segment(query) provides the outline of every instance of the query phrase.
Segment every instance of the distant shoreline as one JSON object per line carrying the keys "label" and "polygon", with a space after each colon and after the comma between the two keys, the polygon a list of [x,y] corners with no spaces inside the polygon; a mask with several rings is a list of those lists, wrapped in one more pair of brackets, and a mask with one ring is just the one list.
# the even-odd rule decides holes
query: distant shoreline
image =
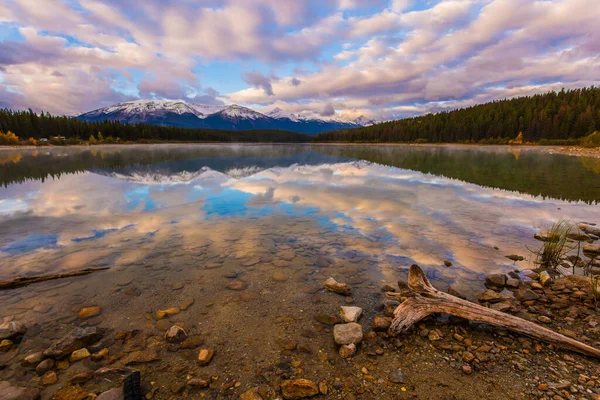
{"label": "distant shoreline", "polygon": [[369,143],[343,142],[239,142],[186,142],[142,143],[133,142],[129,143],[112,143],[91,145],[87,144],[49,145],[40,146],[26,145],[8,146],[10,145],[0,145],[0,150],[38,150],[60,148],[83,148],[135,146],[178,145],[244,145],[242,146],[259,145],[263,146],[270,145],[294,145],[339,146],[399,146],[422,147],[501,147],[518,149],[521,148],[525,149],[540,148],[545,152],[551,154],[558,154],[581,157],[587,157],[600,158],[600,148],[585,148],[578,146],[564,146],[532,144],[515,145],[503,144],[475,144],[453,143]]}

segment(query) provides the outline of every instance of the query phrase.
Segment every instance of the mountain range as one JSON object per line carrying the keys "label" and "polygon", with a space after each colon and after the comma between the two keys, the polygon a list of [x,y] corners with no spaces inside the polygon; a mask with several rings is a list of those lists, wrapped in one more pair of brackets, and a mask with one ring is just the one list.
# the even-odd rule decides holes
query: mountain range
{"label": "mountain range", "polygon": [[79,119],[86,121],[103,121],[108,120],[131,124],[143,123],[153,125],[171,126],[185,128],[197,128],[231,130],[246,130],[257,129],[284,130],[309,134],[315,134],[326,131],[355,128],[371,125],[375,122],[362,117],[349,121],[334,117],[319,117],[288,113],[278,107],[264,114],[249,108],[237,105],[207,105],[178,101],[156,100],[138,100],[113,105],[95,110],[79,115]]}

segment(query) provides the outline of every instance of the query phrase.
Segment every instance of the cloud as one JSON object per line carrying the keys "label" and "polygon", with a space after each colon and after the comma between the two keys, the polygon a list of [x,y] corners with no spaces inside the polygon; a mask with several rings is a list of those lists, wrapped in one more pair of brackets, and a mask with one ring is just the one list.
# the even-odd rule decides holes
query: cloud
{"label": "cloud", "polygon": [[331,116],[335,114],[335,110],[332,104],[331,103],[327,103],[321,112],[320,115],[325,117],[327,116]]}
{"label": "cloud", "polygon": [[[195,98],[204,101],[234,102],[251,106],[275,106],[293,112],[323,113],[328,104],[341,115],[388,119],[463,106],[509,96],[598,83],[600,31],[596,28],[600,13],[595,0],[440,0],[432,3],[407,0],[245,0],[204,0],[200,2],[165,0],[81,0],[77,3],[47,0],[41,8],[36,0],[11,0],[0,5],[0,46],[0,102],[8,107],[42,109],[61,114],[75,114],[116,101],[138,97],[165,98]],[[219,93],[203,93],[203,87],[216,88]],[[245,71],[272,71],[270,76],[263,73]]]}
{"label": "cloud", "polygon": [[269,96],[273,96],[274,95],[271,82],[271,78],[269,78],[260,73],[256,72],[247,72],[242,75],[243,80],[250,85],[257,88],[262,88],[265,94]]}

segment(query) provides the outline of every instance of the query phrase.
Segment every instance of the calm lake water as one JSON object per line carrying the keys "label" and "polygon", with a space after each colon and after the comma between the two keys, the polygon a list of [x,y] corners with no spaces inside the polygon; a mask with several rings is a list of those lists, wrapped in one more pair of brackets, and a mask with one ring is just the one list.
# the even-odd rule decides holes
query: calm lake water
{"label": "calm lake water", "polygon": [[[257,365],[269,365],[281,359],[281,340],[292,340],[336,358],[329,327],[316,321],[335,314],[345,298],[321,290],[329,275],[353,287],[352,303],[365,309],[364,325],[368,325],[382,300],[381,285],[405,278],[409,266],[415,262],[424,268],[435,286],[445,290],[450,284],[470,296],[482,290],[485,273],[532,268],[530,250],[539,247],[532,235],[560,218],[600,223],[600,160],[548,154],[539,148],[469,147],[259,145],[157,145],[0,151],[0,279],[58,273],[86,268],[111,267],[105,272],[0,292],[0,317],[17,319],[30,327],[22,343],[0,357],[9,367],[0,372],[0,379],[31,379],[36,373],[21,371],[16,361],[31,350],[41,350],[75,326],[95,325],[120,331],[140,329],[149,341],[175,323],[181,323],[191,335],[199,335],[218,352],[208,369],[248,384]],[[160,356],[172,365],[193,366],[194,353],[163,351]],[[313,355],[304,365],[309,374],[331,374],[333,367]],[[100,316],[79,321],[77,311],[87,306],[101,306]],[[154,312],[174,306],[181,311],[162,322],[155,320]],[[149,369],[158,382],[172,379],[171,372]],[[524,255],[528,260],[516,264],[504,257],[510,254]],[[52,394],[70,375],[59,373],[59,384],[45,390]],[[71,366],[70,373],[92,366],[82,363]]]}

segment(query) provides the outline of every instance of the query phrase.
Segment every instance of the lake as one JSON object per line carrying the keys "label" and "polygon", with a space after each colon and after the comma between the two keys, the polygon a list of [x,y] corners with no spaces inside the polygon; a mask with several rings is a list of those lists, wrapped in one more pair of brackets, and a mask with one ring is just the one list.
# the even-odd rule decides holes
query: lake
{"label": "lake", "polygon": [[[207,371],[246,386],[256,380],[256,369],[299,359],[308,376],[334,376],[344,368],[325,360],[337,357],[328,324],[340,305],[351,304],[364,308],[363,326],[369,324],[383,300],[383,286],[405,278],[410,264],[419,264],[435,286],[446,291],[451,286],[469,298],[482,290],[485,274],[533,268],[531,251],[540,247],[533,235],[561,218],[600,223],[600,159],[549,154],[542,148],[449,146],[243,145],[133,145],[121,146],[0,150],[0,280],[21,276],[49,275],[89,268],[110,268],[87,276],[51,281],[0,292],[0,317],[21,321],[29,328],[22,342],[0,356],[1,378],[15,381],[34,378],[35,372],[24,372],[15,360],[31,351],[43,349],[76,326],[96,326],[118,331],[140,330],[138,346],[155,347],[170,369],[151,367],[143,370],[159,384],[168,385],[178,372],[195,365],[191,350],[168,351],[159,341],[165,330],[178,323],[217,352]],[[323,290],[323,282],[330,276],[353,287],[349,299]],[[82,320],[77,315],[84,307],[100,307],[100,314]],[[177,307],[176,313],[157,321],[156,311]],[[128,351],[117,343],[110,347],[112,357]],[[505,256],[513,254],[524,256],[526,260],[515,264]],[[70,374],[91,365],[73,364]],[[68,380],[69,374],[59,374],[58,386]]]}

